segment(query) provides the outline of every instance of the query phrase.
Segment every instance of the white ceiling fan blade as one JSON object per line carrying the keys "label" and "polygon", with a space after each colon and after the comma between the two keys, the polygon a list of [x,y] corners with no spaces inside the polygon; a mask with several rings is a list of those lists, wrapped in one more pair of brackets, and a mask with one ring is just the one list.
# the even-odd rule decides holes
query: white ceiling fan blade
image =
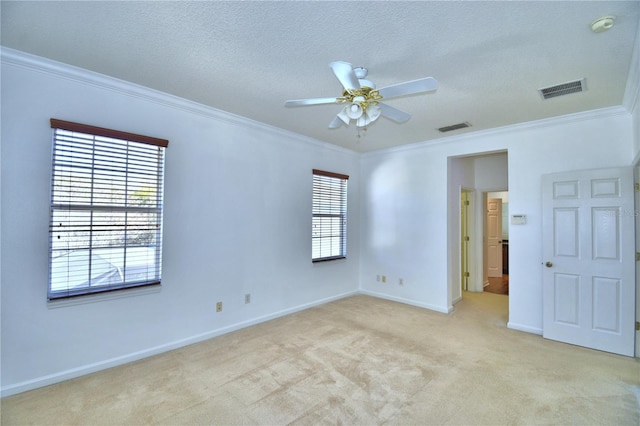
{"label": "white ceiling fan blade", "polygon": [[411,114],[407,113],[396,108],[383,103],[379,103],[381,110],[381,115],[382,115],[394,121],[399,123],[403,123],[407,121],[411,118]]}
{"label": "white ceiling fan blade", "polygon": [[349,63],[341,61],[330,62],[330,67],[331,67],[335,75],[340,82],[346,90],[357,89],[361,88],[358,78],[353,70],[353,66]]}
{"label": "white ceiling fan blade", "polygon": [[337,116],[336,115],[329,125],[329,128],[332,129],[338,128],[342,126],[344,124],[341,118]]}
{"label": "white ceiling fan blade", "polygon": [[338,99],[334,97],[335,98],[315,98],[295,100],[288,100],[284,103],[286,107],[305,106],[311,105],[326,104],[339,103]]}
{"label": "white ceiling fan blade", "polygon": [[378,93],[384,98],[388,98],[432,91],[436,90],[438,86],[437,80],[431,77],[423,78],[393,85],[378,89]]}

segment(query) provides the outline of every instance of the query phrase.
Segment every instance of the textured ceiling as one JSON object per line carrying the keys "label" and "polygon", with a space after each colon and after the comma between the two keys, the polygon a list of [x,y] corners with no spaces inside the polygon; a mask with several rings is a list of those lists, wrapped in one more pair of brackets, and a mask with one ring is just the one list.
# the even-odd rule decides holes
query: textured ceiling
{"label": "textured ceiling", "polygon": [[[622,104],[640,15],[640,2],[594,1],[518,2],[514,1],[376,2],[169,2],[163,1],[129,2],[53,2],[1,1],[1,45],[126,80],[320,140],[362,152],[444,137],[436,128],[467,121],[472,127],[445,134],[448,136]],[[341,96],[342,88],[327,64],[337,59],[370,69],[368,78],[380,87],[430,75],[440,83],[437,92],[387,100],[388,104],[412,114],[412,119],[401,125],[381,117],[359,139],[354,125],[331,130],[328,125],[340,108],[336,104],[285,109],[285,99]],[[536,89],[586,77],[587,91],[543,101]],[[590,30],[590,22],[604,15],[616,15],[615,27],[598,35]]]}

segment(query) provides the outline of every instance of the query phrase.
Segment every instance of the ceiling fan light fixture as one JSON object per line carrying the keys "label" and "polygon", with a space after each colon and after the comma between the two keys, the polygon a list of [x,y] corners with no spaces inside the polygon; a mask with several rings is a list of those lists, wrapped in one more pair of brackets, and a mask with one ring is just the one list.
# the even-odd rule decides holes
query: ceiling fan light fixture
{"label": "ceiling fan light fixture", "polygon": [[381,114],[382,110],[380,106],[377,104],[372,104],[367,107],[367,108],[365,112],[366,116],[369,118],[370,122],[372,122],[378,119]]}
{"label": "ceiling fan light fixture", "polygon": [[359,118],[358,118],[356,122],[356,126],[360,128],[363,127],[365,127],[373,121],[366,115],[364,115]]}
{"label": "ceiling fan light fixture", "polygon": [[362,116],[364,112],[362,106],[358,103],[357,102],[353,102],[352,104],[346,106],[345,109],[346,114],[349,118],[354,119],[358,119]]}

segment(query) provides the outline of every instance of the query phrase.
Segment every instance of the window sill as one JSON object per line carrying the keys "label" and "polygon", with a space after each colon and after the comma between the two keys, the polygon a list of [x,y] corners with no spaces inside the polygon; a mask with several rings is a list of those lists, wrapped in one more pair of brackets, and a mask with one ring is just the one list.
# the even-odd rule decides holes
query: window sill
{"label": "window sill", "polygon": [[150,294],[159,293],[161,290],[161,284],[143,286],[128,288],[118,290],[99,293],[81,295],[73,297],[48,300],[47,303],[47,308],[52,309],[59,308],[90,303],[95,303],[110,300],[140,296]]}
{"label": "window sill", "polygon": [[317,263],[321,263],[339,260],[346,260],[346,256],[337,256],[335,257],[328,258],[316,259],[312,260],[312,263],[316,264]]}

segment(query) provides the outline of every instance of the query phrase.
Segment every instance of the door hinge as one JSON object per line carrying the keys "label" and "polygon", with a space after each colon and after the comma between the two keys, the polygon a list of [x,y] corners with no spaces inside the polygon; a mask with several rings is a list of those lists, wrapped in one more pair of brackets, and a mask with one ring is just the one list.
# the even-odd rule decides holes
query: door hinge
{"label": "door hinge", "polygon": [[[465,205],[470,205],[470,201],[469,200],[465,200]],[[638,185],[637,183],[636,185]]]}
{"label": "door hinge", "polygon": [[640,192],[640,183],[635,183],[634,186],[636,192]]}
{"label": "door hinge", "polygon": [[470,237],[469,236],[465,236],[464,239],[464,241],[470,241]]}
{"label": "door hinge", "polygon": [[640,322],[636,322],[635,325],[635,327],[636,331],[640,331]]}
{"label": "door hinge", "polygon": [[640,252],[636,252],[636,261],[640,261]]}
{"label": "door hinge", "polygon": [[464,275],[466,277],[470,277],[470,273],[469,272],[465,272]]}

